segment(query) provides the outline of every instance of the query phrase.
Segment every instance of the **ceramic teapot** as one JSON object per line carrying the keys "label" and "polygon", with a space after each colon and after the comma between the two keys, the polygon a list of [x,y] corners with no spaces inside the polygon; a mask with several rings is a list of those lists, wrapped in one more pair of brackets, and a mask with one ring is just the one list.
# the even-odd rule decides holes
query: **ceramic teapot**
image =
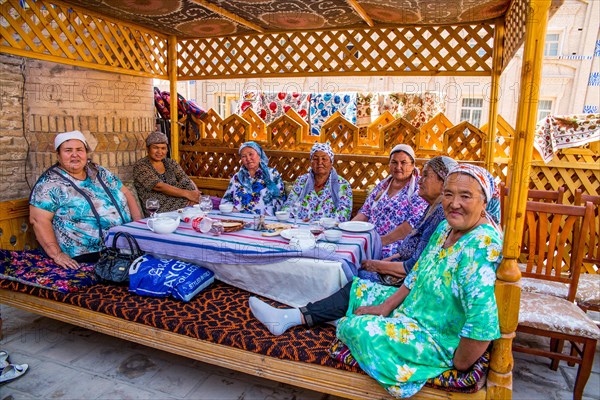
{"label": "ceramic teapot", "polygon": [[162,234],[166,234],[174,232],[178,228],[180,221],[179,215],[177,218],[163,217],[154,218],[147,221],[147,225],[149,229],[156,233]]}

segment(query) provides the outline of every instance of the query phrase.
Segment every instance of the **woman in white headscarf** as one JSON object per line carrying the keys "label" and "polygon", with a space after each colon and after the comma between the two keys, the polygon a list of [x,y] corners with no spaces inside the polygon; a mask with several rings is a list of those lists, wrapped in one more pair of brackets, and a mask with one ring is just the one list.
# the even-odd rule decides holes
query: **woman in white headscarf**
{"label": "woman in white headscarf", "polygon": [[381,236],[383,248],[381,257],[386,258],[396,253],[397,248],[405,237],[417,226],[423,217],[428,204],[418,193],[419,185],[419,171],[415,165],[415,152],[409,145],[399,144],[390,151],[389,176],[379,183],[367,198],[364,204],[353,220],[370,222],[374,224],[376,230]]}
{"label": "woman in white headscarf", "polygon": [[334,159],[334,154],[329,143],[314,143],[310,153],[311,166],[307,174],[300,176],[295,182],[283,209],[288,209],[295,203],[299,203],[299,218],[306,221],[315,221],[326,216],[336,218],[341,222],[349,220],[352,209],[352,189],[348,181],[339,175],[333,167]]}

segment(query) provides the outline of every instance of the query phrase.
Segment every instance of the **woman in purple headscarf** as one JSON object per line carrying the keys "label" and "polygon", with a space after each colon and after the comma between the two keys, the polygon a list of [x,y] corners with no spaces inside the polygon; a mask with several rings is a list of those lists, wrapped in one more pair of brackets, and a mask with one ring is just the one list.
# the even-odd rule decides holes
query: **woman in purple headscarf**
{"label": "woman in purple headscarf", "polygon": [[352,209],[352,189],[348,181],[339,175],[333,167],[334,159],[334,153],[329,143],[314,143],[310,153],[311,166],[308,173],[301,176],[296,180],[285,204],[283,209],[290,209],[294,203],[299,203],[299,218],[306,221],[314,221],[324,217],[330,217],[337,218],[339,222],[347,221],[350,217]]}

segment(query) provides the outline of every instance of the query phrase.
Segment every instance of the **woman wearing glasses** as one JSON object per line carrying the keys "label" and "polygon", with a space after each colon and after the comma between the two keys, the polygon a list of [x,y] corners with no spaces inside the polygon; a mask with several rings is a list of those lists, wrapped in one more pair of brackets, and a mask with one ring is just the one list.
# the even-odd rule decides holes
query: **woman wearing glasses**
{"label": "woman wearing glasses", "polygon": [[401,242],[421,220],[428,205],[426,201],[418,195],[419,171],[415,166],[415,152],[409,145],[399,144],[391,150],[389,162],[389,175],[375,187],[353,220],[358,221],[367,221],[374,224],[376,230],[381,236],[383,248],[382,253],[382,258],[395,254],[396,248]]}

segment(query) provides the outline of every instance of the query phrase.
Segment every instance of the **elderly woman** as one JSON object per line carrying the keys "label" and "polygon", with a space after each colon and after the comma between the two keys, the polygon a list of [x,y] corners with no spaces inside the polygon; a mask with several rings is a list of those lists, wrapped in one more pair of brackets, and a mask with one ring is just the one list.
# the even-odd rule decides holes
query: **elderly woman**
{"label": "elderly woman", "polygon": [[299,204],[298,217],[305,221],[315,221],[326,216],[336,218],[340,221],[347,221],[350,217],[352,209],[352,189],[348,181],[339,175],[333,167],[334,153],[329,143],[315,143],[310,152],[310,158],[311,166],[308,173],[297,178],[283,208],[290,209],[295,204]]}
{"label": "elderly woman", "polygon": [[427,207],[427,202],[419,196],[418,191],[419,177],[418,170],[415,166],[415,152],[409,145],[399,144],[391,150],[389,162],[389,176],[379,183],[367,198],[364,204],[353,220],[370,222],[374,224],[376,230],[381,236],[383,248],[381,257],[387,257],[395,253],[397,247],[406,236],[421,220]]}
{"label": "elderly woman", "polygon": [[[337,335],[350,349],[361,368],[386,388],[395,397],[410,397],[420,390],[427,380],[449,369],[467,370],[483,354],[490,342],[500,336],[494,291],[495,271],[501,258],[502,238],[496,224],[485,210],[493,195],[488,172],[479,167],[467,165],[453,167],[445,181],[441,203],[446,219],[439,224],[417,262],[400,288],[385,286],[367,280],[355,279],[350,288],[349,305],[346,316],[338,322]],[[275,334],[283,333],[286,327],[296,325],[297,309],[270,309],[257,299],[250,297],[250,305],[253,313]]]}
{"label": "elderly woman", "polygon": [[[386,284],[397,286],[402,283],[404,277],[413,267],[439,223],[445,218],[441,204],[441,197],[444,181],[450,169],[458,165],[453,159],[443,156],[438,156],[428,161],[424,166],[422,178],[419,182],[419,194],[429,205],[424,218],[399,246],[397,254],[387,260],[369,260],[363,262],[362,266],[370,271],[359,270],[359,276],[378,282],[382,281]],[[256,298],[250,298],[250,306],[256,317],[262,322],[276,335],[281,334],[290,327],[302,324],[306,324],[310,326],[336,320],[345,316],[348,307],[352,281],[337,292],[326,298],[297,309],[276,309]]]}
{"label": "elderly woman", "polygon": [[337,335],[349,348],[362,369],[375,379],[394,397],[410,397],[420,390],[427,380],[449,369],[467,370],[483,354],[490,342],[500,336],[494,290],[495,272],[501,258],[502,236],[485,210],[492,196],[488,173],[482,168],[470,165],[461,165],[452,169],[444,184],[442,203],[446,220],[440,223],[414,268],[399,289],[356,278],[352,286],[348,313],[338,322]]}
{"label": "elderly woman", "polygon": [[80,262],[95,262],[99,257],[99,253],[103,246],[104,233],[113,226],[129,222],[133,219],[140,219],[141,215],[134,196],[121,182],[117,177],[104,168],[88,161],[89,147],[83,134],[77,130],[57,135],[54,142],[58,158],[58,162],[43,173],[35,184],[30,197],[30,218],[36,237],[46,254],[62,267],[77,268]]}
{"label": "elderly woman", "polygon": [[242,166],[239,170],[232,178],[222,200],[221,204],[232,204],[235,211],[268,215],[272,216],[283,203],[285,196],[283,181],[280,174],[273,168],[268,167],[269,160],[264,151],[257,143],[251,141],[242,144],[239,149]]}
{"label": "elderly woman", "polygon": [[166,135],[159,131],[150,133],[146,139],[147,156],[137,161],[133,167],[135,187],[146,216],[150,215],[149,211],[145,209],[147,200],[151,198],[159,200],[160,210],[164,212],[177,210],[191,204],[198,203],[201,192],[197,188],[193,181],[188,177],[181,167],[175,160],[167,158],[168,142]]}

